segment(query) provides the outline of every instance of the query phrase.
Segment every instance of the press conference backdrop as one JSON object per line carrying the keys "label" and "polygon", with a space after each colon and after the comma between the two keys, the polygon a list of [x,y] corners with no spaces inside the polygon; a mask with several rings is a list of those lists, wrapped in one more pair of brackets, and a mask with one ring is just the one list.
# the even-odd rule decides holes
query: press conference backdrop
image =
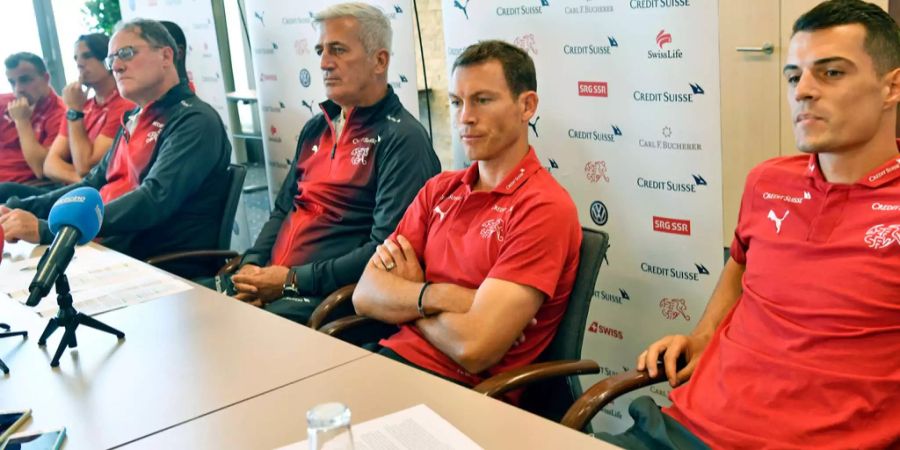
{"label": "press conference backdrop", "polygon": [[[637,354],[648,344],[664,334],[690,331],[699,319],[722,266],[721,229],[722,223],[720,111],[718,30],[718,6],[716,0],[442,0],[448,65],[467,45],[486,39],[503,39],[524,49],[535,59],[540,104],[529,131],[531,141],[544,165],[568,190],[578,207],[582,224],[610,232],[609,264],[602,267],[588,319],[583,356],[600,362],[602,373],[582,379],[586,387],[601,378],[633,368]],[[667,404],[668,387],[653,387],[616,401],[599,414],[595,424],[605,430],[624,430],[631,422],[626,408],[634,396],[650,394],[659,404]]]}
{"label": "press conference backdrop", "polygon": [[[299,134],[306,121],[321,111],[318,104],[326,100],[319,61],[314,49],[320,34],[312,19],[313,14],[336,2],[325,0],[305,0],[301,2],[289,2],[274,0],[246,0],[246,10],[263,132],[270,194],[274,197],[278,192],[295,152]],[[417,118],[418,110],[415,48],[416,42],[413,36],[413,9],[411,0],[377,0],[366,2],[379,7],[390,17],[393,30],[393,47],[388,80],[404,105]]]}
{"label": "press conference backdrop", "polygon": [[[120,7],[123,19],[127,21],[136,18],[143,18],[175,22],[184,32],[187,45],[186,52],[186,67],[189,79],[193,82],[198,97],[213,107],[220,116],[230,140],[232,137],[226,95],[226,78],[231,70],[223,67],[216,30],[215,19],[211,0],[120,0]],[[235,218],[236,224],[232,237],[232,248],[241,251],[249,246],[251,237],[246,231],[248,228],[243,200],[241,200]],[[231,160],[236,161],[235,155]]]}

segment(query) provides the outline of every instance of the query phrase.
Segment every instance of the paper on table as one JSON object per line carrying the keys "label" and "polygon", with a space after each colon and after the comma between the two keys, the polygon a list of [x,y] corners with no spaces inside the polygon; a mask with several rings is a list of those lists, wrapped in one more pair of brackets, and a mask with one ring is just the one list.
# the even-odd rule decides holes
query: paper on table
{"label": "paper on table", "polygon": [[[426,405],[420,404],[413,407],[361,423],[351,425],[355,450],[416,450],[420,449],[449,450],[481,450],[482,448]],[[308,450],[308,440],[282,447],[277,450]],[[328,450],[328,444],[324,448]]]}
{"label": "paper on table", "polygon": [[[114,252],[104,252],[88,246],[76,247],[75,254],[66,271],[70,286],[75,308],[86,314],[91,315],[139,303],[190,289],[190,285],[173,276]],[[36,268],[40,257],[14,262],[2,272],[4,281],[0,287],[0,298],[5,298],[24,303],[28,296],[28,287],[36,272]],[[58,310],[55,289],[50,292],[34,310],[43,317],[54,316]]]}

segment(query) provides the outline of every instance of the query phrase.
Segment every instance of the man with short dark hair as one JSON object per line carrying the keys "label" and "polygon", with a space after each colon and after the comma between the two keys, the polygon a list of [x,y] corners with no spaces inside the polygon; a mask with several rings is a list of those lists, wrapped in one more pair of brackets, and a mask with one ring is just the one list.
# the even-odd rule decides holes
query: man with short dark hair
{"label": "man with short dark hair", "polygon": [[5,61],[6,75],[14,92],[7,95],[0,95],[0,182],[29,182],[43,177],[43,164],[48,152],[48,148],[58,133],[65,108],[63,102],[50,87],[50,77],[44,62],[39,56],[26,52],[21,52],[9,56]]}
{"label": "man with short dark hair", "polygon": [[466,170],[442,173],[426,183],[389,239],[377,248],[354,293],[352,302],[359,314],[401,326],[398,333],[381,341],[381,354],[461,384],[473,386],[486,377],[533,362],[550,343],[565,312],[577,270],[582,235],[575,206],[565,189],[545,170],[528,142],[528,123],[538,107],[534,63],[524,51],[501,41],[486,41],[466,48],[453,63],[450,97],[454,125],[472,165]]}
{"label": "man with short dark hair", "polygon": [[[127,113],[122,126],[109,151],[81,182],[38,196],[23,199],[13,198],[0,208],[0,222],[9,241],[21,239],[31,242],[49,243],[53,237],[44,221],[55,201],[68,191],[81,186],[90,186],[98,189],[105,205],[104,219],[99,235],[103,244],[139,259],[170,252],[210,248],[216,246],[216,233],[209,232],[219,228],[228,187],[227,167],[230,155],[230,146],[221,120],[213,108],[196,97],[180,80],[174,63],[175,43],[163,26],[154,21],[138,19],[125,24],[111,39],[106,64],[113,73],[121,96],[139,105],[136,109]],[[185,277],[196,276],[207,269],[189,265],[179,265],[166,268]]]}
{"label": "man with short dark hair", "polygon": [[241,270],[231,277],[239,299],[262,306],[269,311],[303,324],[324,296],[345,285],[356,282],[377,246],[392,232],[418,190],[426,180],[440,171],[440,164],[423,127],[404,107],[387,82],[392,33],[389,20],[379,8],[361,3],[343,3],[334,5],[316,15],[320,37],[317,46],[328,100],[320,104],[322,112],[307,122],[300,133],[292,169],[283,183],[271,215],[254,244],[243,257]]}
{"label": "man with short dark hair", "polygon": [[[672,407],[661,410],[647,396],[636,399],[629,408],[636,424],[623,435],[600,437],[625,448],[880,448],[900,447],[900,243],[900,157],[895,131],[900,90],[900,28],[879,6],[857,0],[831,0],[819,4],[795,22],[783,72],[788,84],[788,96],[797,148],[808,155],[781,157],[764,162],[748,174],[731,254],[702,318],[690,335],[671,335],[658,340],[639,356],[636,368],[657,375],[657,360],[663,353],[665,373],[672,387],[691,381],[671,392]],[[678,371],[675,360],[684,354],[688,365]]]}

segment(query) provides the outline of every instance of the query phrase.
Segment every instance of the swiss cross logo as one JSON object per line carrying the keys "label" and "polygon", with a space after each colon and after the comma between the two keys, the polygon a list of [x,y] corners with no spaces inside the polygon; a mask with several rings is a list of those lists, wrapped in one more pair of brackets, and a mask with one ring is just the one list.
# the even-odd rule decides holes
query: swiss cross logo
{"label": "swiss cross logo", "polygon": [[369,153],[369,147],[358,147],[351,151],[351,164],[355,166],[362,165],[366,165],[367,163],[366,159]]}
{"label": "swiss cross logo", "polygon": [[502,219],[490,219],[484,222],[481,229],[480,234],[481,238],[485,239],[489,239],[491,236],[496,235],[497,240],[501,242],[503,241],[502,231],[501,233]]}
{"label": "swiss cross logo", "polygon": [[677,298],[663,298],[659,303],[660,310],[663,316],[664,317],[669,320],[674,320],[680,316],[684,318],[685,321],[690,321],[691,317],[687,312],[687,307],[685,299]]}
{"label": "swiss cross logo", "polygon": [[895,224],[889,225],[879,224],[870,228],[867,232],[864,238],[864,242],[872,249],[883,249],[895,243],[900,244],[900,224]]}
{"label": "swiss cross logo", "polygon": [[149,132],[145,141],[145,144],[149,144],[149,143],[157,141],[160,133],[164,127],[163,123],[154,120],[151,124],[155,129]]}

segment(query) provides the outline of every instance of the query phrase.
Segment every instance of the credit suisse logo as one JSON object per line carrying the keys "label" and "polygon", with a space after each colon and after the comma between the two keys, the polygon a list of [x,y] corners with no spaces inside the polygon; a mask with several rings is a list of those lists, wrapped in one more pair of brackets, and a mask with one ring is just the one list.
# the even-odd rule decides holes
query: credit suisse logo
{"label": "credit suisse logo", "polygon": [[260,76],[259,81],[262,82],[277,81],[278,79],[277,74],[260,73]]}
{"label": "credit suisse logo", "polygon": [[626,290],[620,288],[617,293],[611,293],[604,290],[595,290],[593,293],[593,298],[602,300],[606,302],[618,304],[623,304],[631,299]]}
{"label": "credit suisse logo", "polygon": [[636,10],[662,9],[684,7],[691,7],[690,0],[629,0],[629,8]]}
{"label": "credit suisse logo", "polygon": [[705,94],[705,91],[700,84],[694,83],[689,83],[690,90],[678,91],[647,91],[637,90],[633,91],[633,100],[639,102],[662,103],[693,103],[696,96]]}
{"label": "credit suisse logo", "polygon": [[314,19],[315,16],[313,11],[308,11],[306,16],[297,16],[283,17],[281,21],[282,25],[294,26],[309,25],[314,29],[316,29]]}
{"label": "credit suisse logo", "polygon": [[672,34],[663,29],[657,33],[655,42],[658,48],[651,49],[647,51],[647,58],[653,60],[662,60],[681,59],[684,57],[682,48],[672,48],[673,39]]}
{"label": "credit suisse logo", "polygon": [[279,47],[276,42],[272,42],[270,46],[264,46],[254,49],[254,53],[258,55],[273,55]]}
{"label": "credit suisse logo", "polygon": [[699,187],[708,185],[707,181],[700,175],[696,174],[692,174],[693,182],[679,182],[671,180],[657,180],[640,177],[636,179],[637,186],[643,189],[657,190],[680,193],[697,193]]}
{"label": "credit suisse logo", "polygon": [[583,140],[601,142],[615,142],[617,138],[623,136],[622,130],[616,125],[611,125],[609,130],[588,130],[568,129],[567,136],[573,140]]}
{"label": "credit suisse logo", "polygon": [[624,336],[622,331],[620,330],[605,326],[594,320],[588,327],[588,331],[592,333],[605,335],[619,340],[623,340]]}
{"label": "credit suisse logo", "polygon": [[694,263],[694,269],[687,269],[683,267],[671,267],[660,266],[647,262],[641,262],[640,267],[642,272],[655,276],[693,282],[699,282],[701,278],[710,274],[707,268],[702,264]]}
{"label": "credit suisse logo", "polygon": [[617,39],[612,36],[607,36],[607,42],[576,44],[563,44],[563,53],[567,55],[580,56],[602,56],[611,55],[612,49],[619,46]]}
{"label": "credit suisse logo", "polygon": [[263,109],[264,112],[271,113],[281,113],[286,107],[285,103],[280,101],[279,101],[277,106],[273,105],[264,105],[262,109]]}
{"label": "credit suisse logo", "polygon": [[496,16],[501,17],[512,17],[536,15],[542,14],[545,11],[542,9],[550,6],[550,0],[540,0],[521,5],[506,7],[502,6],[498,6],[495,11]]}
{"label": "credit suisse logo", "polygon": [[608,83],[603,81],[578,81],[577,85],[578,87],[578,96],[599,97],[608,97]]}
{"label": "credit suisse logo", "polygon": [[652,221],[653,231],[680,235],[691,236],[691,220],[669,218],[657,216],[653,216]]}

